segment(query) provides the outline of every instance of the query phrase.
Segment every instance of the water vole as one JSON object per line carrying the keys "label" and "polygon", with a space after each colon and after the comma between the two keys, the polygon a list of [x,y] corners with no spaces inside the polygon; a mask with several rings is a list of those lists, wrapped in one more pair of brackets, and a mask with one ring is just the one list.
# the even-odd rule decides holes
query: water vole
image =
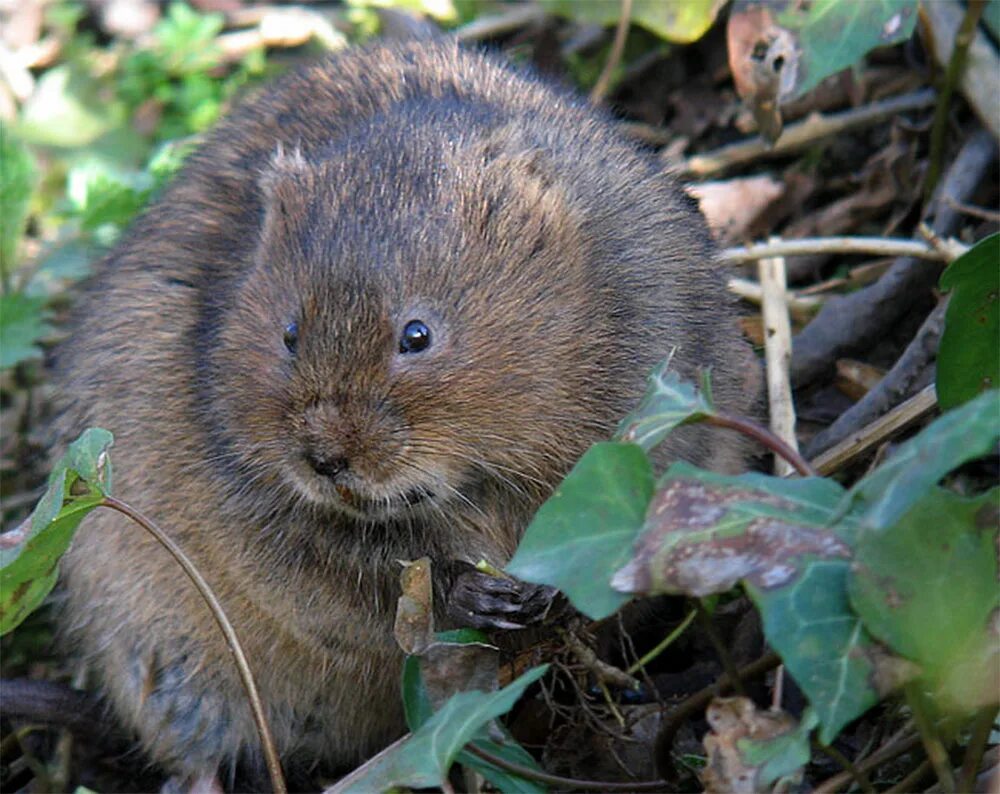
{"label": "water vole", "polygon": [[[289,75],[230,115],[104,262],[79,303],[70,338],[57,352],[56,383],[65,403],[58,427],[66,442],[89,424],[115,433],[116,492],[165,526],[195,561],[221,598],[249,654],[281,752],[339,767],[357,763],[403,730],[397,683],[401,656],[390,635],[400,558],[505,560],[536,507],[590,443],[606,437],[640,394],[646,372],[676,344],[681,372],[712,366],[717,401],[737,411],[752,399],[743,388],[747,356],[731,315],[705,224],[690,200],[653,159],[622,138],[603,115],[564,94],[485,57],[442,43],[351,51]],[[180,775],[202,775],[254,755],[258,738],[229,654],[204,604],[160,547],[114,514],[86,521],[64,566],[67,633],[96,670],[120,718],[137,732],[150,756]],[[726,435],[693,433],[668,451],[698,461],[732,466],[740,454]]]}

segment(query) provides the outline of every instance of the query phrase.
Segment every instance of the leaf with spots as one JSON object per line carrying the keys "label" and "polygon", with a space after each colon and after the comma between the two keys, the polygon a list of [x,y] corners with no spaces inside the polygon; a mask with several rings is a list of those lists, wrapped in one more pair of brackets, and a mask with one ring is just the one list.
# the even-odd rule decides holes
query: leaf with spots
{"label": "leaf with spots", "polygon": [[77,527],[85,515],[100,504],[111,488],[111,464],[107,453],[114,440],[108,431],[90,427],[75,441],[50,474],[47,489],[30,517],[14,529],[0,536],[0,635],[12,630],[39,606],[56,582],[60,558],[68,548]]}
{"label": "leaf with spots", "polygon": [[779,587],[799,576],[801,560],[816,558],[849,559],[850,547],[842,536],[850,526],[847,521],[838,531],[826,526],[833,517],[843,492],[835,482],[819,478],[788,480],[754,473],[737,476],[717,475],[680,462],[673,465],[661,479],[648,511],[632,560],[615,574],[612,584],[616,589],[633,594],[676,593],[699,597],[726,591],[743,579],[767,587]]}
{"label": "leaf with spots", "polygon": [[633,558],[613,576],[612,586],[627,593],[681,593],[698,597],[725,591],[741,581],[761,611],[767,640],[776,649],[817,713],[824,741],[830,741],[842,726],[878,701],[873,642],[850,607],[845,589],[856,529],[856,514],[837,515],[844,490],[833,481],[817,478],[790,480],[758,474],[727,476],[706,472],[679,462],[666,471],[652,500]]}
{"label": "leaf with spots", "polygon": [[637,444],[648,452],[662,441],[672,430],[681,425],[699,420],[714,413],[710,398],[690,383],[683,381],[675,371],[670,370],[672,354],[650,374],[646,391],[639,405],[621,421],[616,434],[616,439]]}
{"label": "leaf with spots", "polygon": [[568,596],[576,608],[595,619],[606,617],[627,601],[628,596],[613,589],[609,583],[612,573],[628,559],[631,546],[641,526],[653,489],[654,478],[651,463],[642,449],[634,444],[607,442],[594,445],[582,458],[539,511],[527,529],[515,554],[505,570],[522,580],[557,587]]}

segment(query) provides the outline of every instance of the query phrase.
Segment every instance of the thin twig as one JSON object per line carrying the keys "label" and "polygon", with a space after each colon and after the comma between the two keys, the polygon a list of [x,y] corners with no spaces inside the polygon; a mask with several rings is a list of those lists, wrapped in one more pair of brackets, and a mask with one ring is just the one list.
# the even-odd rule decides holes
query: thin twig
{"label": "thin twig", "polygon": [[609,682],[621,688],[635,690],[640,688],[640,682],[624,671],[599,659],[595,651],[588,646],[571,631],[560,631],[560,636],[579,662],[600,682]]}
{"label": "thin twig", "polygon": [[[821,307],[826,297],[821,296],[803,295],[791,290],[786,290],[784,300],[790,311],[800,316],[810,316]],[[760,283],[747,279],[733,277],[728,280],[727,285],[728,290],[742,299],[758,305],[762,304],[764,292]]]}
{"label": "thin twig", "polygon": [[860,769],[838,750],[831,745],[825,745],[817,741],[813,743],[822,752],[831,758],[845,770],[852,778],[859,787],[867,794],[874,794],[875,790],[868,778],[867,773]]}
{"label": "thin twig", "polygon": [[812,467],[796,450],[792,448],[768,429],[746,418],[724,414],[712,414],[705,417],[703,421],[708,424],[735,430],[753,438],[791,463],[798,473],[803,476],[817,476],[816,472]]}
{"label": "thin twig", "polygon": [[924,185],[924,193],[925,201],[929,200],[940,178],[952,95],[957,84],[964,70],[969,47],[973,38],[980,18],[986,5],[986,0],[969,0],[963,19],[955,35],[954,43],[935,110],[930,139],[929,163]]}
{"label": "thin twig", "polygon": [[906,700],[918,729],[927,756],[944,791],[949,792],[956,791],[954,778],[947,750],[937,732],[933,717],[930,715],[925,695],[917,685],[911,684],[905,687]]}
{"label": "thin twig", "polygon": [[843,468],[872,449],[910,425],[931,413],[937,406],[936,390],[934,384],[930,384],[914,396],[811,460],[811,464],[821,475],[826,476]]}
{"label": "thin twig", "polygon": [[932,88],[892,98],[840,113],[827,115],[813,114],[801,122],[787,127],[774,146],[770,146],[758,136],[708,153],[693,156],[680,166],[680,170],[689,175],[703,177],[762,158],[780,157],[807,147],[822,139],[832,137],[857,128],[877,124],[903,113],[930,107],[934,104],[936,95]]}
{"label": "thin twig", "polygon": [[958,201],[950,196],[946,196],[945,201],[949,206],[961,213],[991,223],[1000,224],[1000,212],[988,209],[967,203]]}
{"label": "thin twig", "polygon": [[945,297],[929,314],[902,354],[887,374],[855,404],[841,414],[832,425],[811,439],[806,448],[807,454],[812,457],[840,442],[861,428],[866,427],[901,403],[912,398],[927,386],[929,380],[933,380],[934,365],[944,324],[946,305],[949,299]]}
{"label": "thin twig", "polygon": [[[656,739],[656,758],[663,760],[669,759],[669,754],[675,737],[681,726],[693,715],[704,710],[713,699],[727,691],[734,683],[727,672],[715,682],[691,695],[677,705],[664,720]],[[744,682],[764,674],[780,665],[781,659],[776,653],[770,652],[755,661],[739,669],[737,676],[737,681]],[[661,769],[661,774],[665,774],[665,770]]]}
{"label": "thin twig", "polygon": [[509,761],[493,754],[473,744],[468,744],[465,749],[479,758],[500,768],[529,780],[534,780],[554,786],[571,790],[619,792],[644,791],[660,791],[669,789],[669,782],[664,780],[617,783],[602,781],[593,781],[562,777]]}
{"label": "thin twig", "polygon": [[[866,774],[882,764],[919,746],[921,741],[919,734],[913,734],[908,737],[899,739],[894,738],[866,758],[860,761],[855,761],[855,769],[861,773]],[[845,771],[831,777],[815,787],[812,794],[832,794],[853,780],[852,774]]]}
{"label": "thin twig", "polygon": [[738,670],[727,647],[722,640],[709,612],[705,607],[703,600],[697,600],[696,605],[699,621],[715,650],[721,664],[727,675],[736,694],[742,696],[746,695]]}
{"label": "thin twig", "polygon": [[[884,794],[911,794],[915,791],[918,791],[917,785],[931,770],[931,762],[925,758],[917,767],[896,784],[885,790]],[[966,790],[960,789],[958,791],[971,791],[971,789]]]}
{"label": "thin twig", "polygon": [[697,610],[692,610],[678,626],[668,634],[666,638],[659,643],[651,650],[644,655],[628,668],[625,672],[631,675],[642,669],[674,642],[686,629],[690,624],[697,614]]}
{"label": "thin twig", "polygon": [[846,236],[835,236],[820,238],[806,238],[790,240],[772,239],[766,243],[759,243],[747,246],[724,249],[719,255],[723,260],[735,265],[775,256],[798,256],[819,254],[864,255],[887,257],[906,256],[934,261],[950,261],[942,251],[923,241],[872,237]]}
{"label": "thin twig", "polygon": [[234,629],[217,597],[200,572],[175,542],[150,519],[126,503],[111,496],[105,496],[101,504],[130,518],[153,536],[171,555],[189,578],[204,599],[223,634],[233,656],[242,682],[246,692],[261,741],[273,789],[278,794],[284,794],[287,790],[278,755],[250,666]]}
{"label": "thin twig", "polygon": [[982,760],[983,753],[996,719],[996,708],[988,707],[979,712],[973,723],[972,732],[965,754],[957,783],[956,792],[972,791],[978,769]]}
{"label": "thin twig", "polygon": [[[903,256],[874,284],[846,295],[831,296],[817,316],[794,340],[792,370],[793,385],[799,387],[815,383],[833,374],[835,359],[851,356],[871,346],[913,309],[915,302],[928,299],[941,271],[940,265]],[[996,143],[988,132],[979,131],[970,135],[936,191],[936,202],[927,209],[924,220],[930,221],[935,232],[942,236],[954,234],[961,216],[943,200],[944,195],[966,201],[987,174],[997,155]]]}
{"label": "thin twig", "polygon": [[[797,451],[797,440],[795,434],[796,419],[789,375],[791,355],[791,325],[787,305],[784,299],[787,288],[784,259],[780,256],[759,260],[758,273],[763,292],[762,313],[763,317],[769,420],[771,430],[789,446]],[[774,471],[777,476],[786,476],[793,471],[793,465],[783,458],[775,455]]]}
{"label": "thin twig", "polygon": [[620,62],[623,54],[630,23],[633,0],[621,0],[621,8],[613,42],[606,62],[599,77],[590,94],[590,100],[592,104],[599,104],[605,97],[610,86],[613,74]]}
{"label": "thin twig", "polygon": [[454,35],[461,42],[479,41],[498,37],[537,23],[543,21],[546,16],[545,10],[534,4],[516,5],[503,13],[478,18],[455,30]]}

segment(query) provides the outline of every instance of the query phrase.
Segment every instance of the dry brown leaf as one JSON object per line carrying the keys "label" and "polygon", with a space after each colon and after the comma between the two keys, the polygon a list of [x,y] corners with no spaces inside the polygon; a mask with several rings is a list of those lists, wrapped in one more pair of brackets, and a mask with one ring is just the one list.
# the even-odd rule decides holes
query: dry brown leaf
{"label": "dry brown leaf", "polygon": [[[739,745],[740,740],[748,739],[760,741],[778,737],[795,729],[796,721],[786,713],[772,710],[759,711],[753,702],[743,697],[715,698],[706,711],[706,718],[712,732],[704,737],[703,743],[706,751],[707,763],[700,775],[707,794],[751,794],[765,789],[758,782],[760,767],[749,765]],[[775,791],[784,789],[775,786]]]}
{"label": "dry brown leaf", "polygon": [[721,245],[733,244],[746,238],[749,230],[764,211],[784,193],[784,185],[768,176],[762,175],[692,185],[688,191],[696,197],[713,233]]}
{"label": "dry brown leaf", "polygon": [[753,113],[762,137],[773,143],[779,137],[782,129],[782,119],[779,103],[792,95],[795,85],[799,56],[792,34],[776,22],[773,9],[763,4],[735,3],[731,11],[727,28],[727,44],[730,68],[738,92]]}

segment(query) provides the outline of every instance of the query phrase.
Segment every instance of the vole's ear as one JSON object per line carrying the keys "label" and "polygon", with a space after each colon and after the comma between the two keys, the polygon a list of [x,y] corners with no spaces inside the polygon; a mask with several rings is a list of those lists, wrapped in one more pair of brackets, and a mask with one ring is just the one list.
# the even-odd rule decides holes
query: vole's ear
{"label": "vole's ear", "polygon": [[298,148],[288,151],[279,143],[267,166],[262,171],[257,182],[263,199],[264,217],[264,230],[276,222],[286,221],[297,215],[297,210],[302,210],[302,204],[311,176],[310,166]]}
{"label": "vole's ear", "polygon": [[478,224],[486,236],[501,243],[509,239],[518,239],[538,248],[553,242],[562,241],[579,230],[579,220],[565,183],[560,177],[552,154],[541,145],[527,141],[517,132],[504,128],[483,144],[478,152],[477,167],[481,168],[480,201],[474,211]]}

